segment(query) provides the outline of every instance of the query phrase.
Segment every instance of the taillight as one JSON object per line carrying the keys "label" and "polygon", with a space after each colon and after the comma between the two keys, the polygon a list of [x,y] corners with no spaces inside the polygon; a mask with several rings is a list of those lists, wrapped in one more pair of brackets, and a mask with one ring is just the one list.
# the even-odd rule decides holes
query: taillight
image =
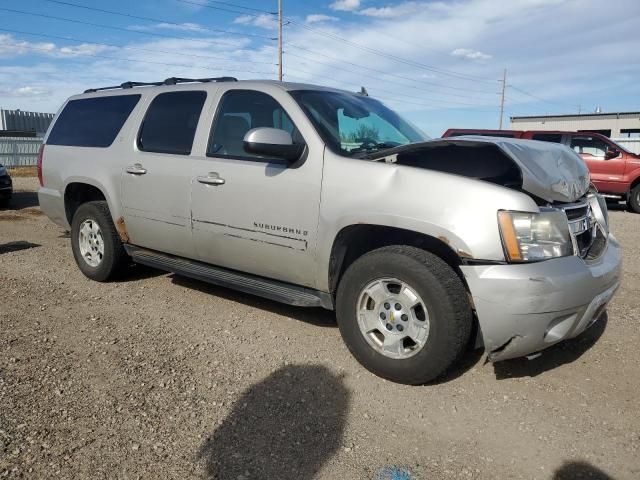
{"label": "taillight", "polygon": [[38,178],[40,185],[40,186],[44,186],[43,179],[42,169],[42,165],[44,153],[44,149],[45,145],[43,144],[42,144],[39,149],[37,157],[37,170]]}

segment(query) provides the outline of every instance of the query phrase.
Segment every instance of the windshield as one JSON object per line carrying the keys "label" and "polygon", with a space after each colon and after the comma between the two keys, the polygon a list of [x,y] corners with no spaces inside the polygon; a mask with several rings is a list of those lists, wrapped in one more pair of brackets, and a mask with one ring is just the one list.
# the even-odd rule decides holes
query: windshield
{"label": "windshield", "polygon": [[303,109],[329,148],[337,154],[352,157],[362,157],[378,151],[403,145],[428,140],[429,138],[380,102],[366,96],[346,93],[312,90],[301,90],[289,92]]}
{"label": "windshield", "polygon": [[610,139],[608,139],[615,147],[629,154],[633,154],[635,153],[618,143]]}

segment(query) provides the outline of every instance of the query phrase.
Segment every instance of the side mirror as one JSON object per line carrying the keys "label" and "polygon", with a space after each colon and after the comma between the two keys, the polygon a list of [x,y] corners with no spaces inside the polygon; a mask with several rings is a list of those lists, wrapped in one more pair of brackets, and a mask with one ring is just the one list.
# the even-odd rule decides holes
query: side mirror
{"label": "side mirror", "polygon": [[610,159],[615,158],[619,156],[620,152],[618,149],[611,147],[607,147],[605,154],[605,159]]}
{"label": "side mirror", "polygon": [[294,144],[290,133],[284,130],[267,127],[259,127],[250,130],[246,133],[243,140],[244,148],[246,152],[268,157],[276,158],[285,160],[289,162],[293,162],[299,159],[304,149],[304,145]]}

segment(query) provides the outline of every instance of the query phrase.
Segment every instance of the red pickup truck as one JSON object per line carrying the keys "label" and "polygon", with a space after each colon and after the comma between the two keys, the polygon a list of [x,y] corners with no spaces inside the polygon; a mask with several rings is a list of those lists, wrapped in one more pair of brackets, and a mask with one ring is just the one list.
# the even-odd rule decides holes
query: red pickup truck
{"label": "red pickup truck", "polygon": [[564,144],[578,153],[584,160],[590,170],[592,182],[603,196],[627,201],[629,208],[635,212],[640,214],[640,155],[634,153],[617,144],[607,137],[598,133],[582,132],[550,131],[485,130],[475,129],[448,129],[442,136],[443,138],[470,135],[508,137],[544,141]]}

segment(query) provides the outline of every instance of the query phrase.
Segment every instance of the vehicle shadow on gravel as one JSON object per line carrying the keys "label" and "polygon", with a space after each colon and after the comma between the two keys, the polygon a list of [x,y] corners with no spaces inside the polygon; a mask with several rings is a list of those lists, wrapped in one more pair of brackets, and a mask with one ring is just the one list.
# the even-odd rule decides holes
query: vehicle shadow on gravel
{"label": "vehicle shadow on gravel", "polygon": [[7,208],[9,210],[18,210],[40,206],[39,205],[38,197],[36,192],[26,191],[14,191],[10,203]]}
{"label": "vehicle shadow on gravel", "polygon": [[337,327],[334,312],[320,308],[299,307],[291,306],[234,290],[225,288],[199,281],[177,275],[172,275],[171,279],[174,284],[187,288],[194,289],[207,294],[243,304],[251,307],[263,310],[321,327]]}
{"label": "vehicle shadow on gravel", "polygon": [[509,378],[534,377],[545,372],[566,364],[569,364],[577,360],[586,352],[595,345],[604,332],[608,322],[608,315],[605,311],[594,325],[577,337],[557,344],[549,348],[542,351],[540,356],[531,360],[524,358],[519,358],[511,360],[507,360],[493,364],[497,380]]}
{"label": "vehicle shadow on gravel", "polygon": [[158,277],[159,276],[167,275],[169,274],[165,271],[157,269],[143,265],[137,264],[131,264],[126,270],[121,277],[117,279],[117,283],[125,283],[134,282],[150,278]]}
{"label": "vehicle shadow on gravel", "polygon": [[35,248],[40,246],[40,244],[37,244],[26,241],[15,241],[13,242],[9,242],[4,244],[0,244],[0,255],[2,254],[14,252],[28,249]]}
{"label": "vehicle shadow on gravel", "polygon": [[570,480],[581,479],[604,480],[614,480],[614,478],[610,476],[603,471],[586,462],[580,461],[565,462],[555,473],[552,480]]}
{"label": "vehicle shadow on gravel", "polygon": [[281,368],[243,393],[228,416],[205,441],[197,455],[197,459],[203,462],[208,478],[245,480],[256,478],[287,480],[311,480],[341,446],[350,395],[341,378],[321,365],[292,365]]}

